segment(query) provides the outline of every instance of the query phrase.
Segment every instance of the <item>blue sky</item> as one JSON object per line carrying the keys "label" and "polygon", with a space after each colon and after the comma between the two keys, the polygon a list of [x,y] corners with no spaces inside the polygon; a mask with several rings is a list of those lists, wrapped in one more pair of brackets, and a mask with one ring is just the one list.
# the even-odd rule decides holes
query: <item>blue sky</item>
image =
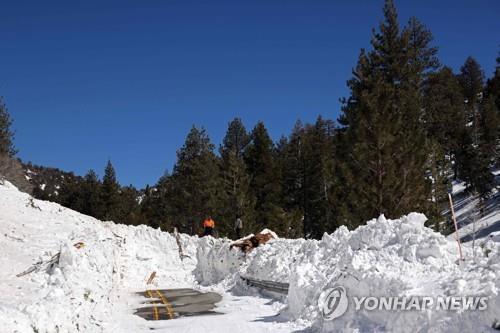
{"label": "blue sky", "polygon": [[[296,120],[313,121],[319,114],[331,118],[337,118],[340,105],[338,99],[348,94],[345,83],[349,77],[361,47],[368,47],[372,29],[382,18],[382,0],[268,0],[192,1],[188,0],[102,1],[21,1],[2,1],[0,15],[0,93],[4,97],[13,118],[19,156],[24,160],[81,174],[92,168],[101,174],[108,157],[112,160],[121,183],[142,186],[155,183],[167,168],[171,171],[177,152],[192,124],[206,127],[216,145],[220,143],[229,121],[235,117],[241,117],[249,129],[263,119],[274,139],[289,132]],[[441,62],[458,69],[468,55],[474,56],[482,65],[487,75],[491,75],[500,46],[500,0],[424,0],[418,1],[400,0],[396,2],[402,22],[415,15],[433,31]]]}

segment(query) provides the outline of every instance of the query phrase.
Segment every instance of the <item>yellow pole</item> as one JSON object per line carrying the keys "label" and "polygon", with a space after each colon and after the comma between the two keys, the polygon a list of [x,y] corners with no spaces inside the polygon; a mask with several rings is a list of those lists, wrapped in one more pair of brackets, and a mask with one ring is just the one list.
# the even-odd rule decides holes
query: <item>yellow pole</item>
{"label": "yellow pole", "polygon": [[165,306],[167,314],[169,317],[169,319],[174,319],[174,312],[173,312],[171,304],[170,304],[165,296],[158,290],[156,290],[156,292]]}
{"label": "yellow pole", "polygon": [[[154,320],[159,320],[159,315],[158,310],[154,302],[153,304],[152,302],[153,306],[153,310]],[[147,290],[146,292],[149,298],[153,298],[153,296],[150,290]]]}

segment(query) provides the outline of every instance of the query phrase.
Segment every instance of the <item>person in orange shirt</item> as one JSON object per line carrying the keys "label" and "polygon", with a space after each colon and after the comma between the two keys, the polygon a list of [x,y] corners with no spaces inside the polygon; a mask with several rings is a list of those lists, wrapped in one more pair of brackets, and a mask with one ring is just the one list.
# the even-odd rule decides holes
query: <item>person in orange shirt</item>
{"label": "person in orange shirt", "polygon": [[203,237],[208,235],[212,236],[214,227],[215,227],[215,223],[211,216],[207,216],[207,218],[203,221],[203,225],[204,229]]}

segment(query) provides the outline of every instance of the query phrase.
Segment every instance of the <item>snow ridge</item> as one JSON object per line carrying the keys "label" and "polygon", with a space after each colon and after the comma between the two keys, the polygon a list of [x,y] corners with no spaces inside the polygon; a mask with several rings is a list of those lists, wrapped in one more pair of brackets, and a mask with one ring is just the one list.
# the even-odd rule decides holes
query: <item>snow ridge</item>
{"label": "snow ridge", "polygon": [[[347,330],[401,332],[416,332],[420,331],[441,332],[457,331],[466,332],[489,331],[493,322],[499,318],[500,301],[498,295],[500,284],[500,245],[491,241],[484,248],[476,249],[475,258],[470,247],[465,245],[466,261],[458,265],[457,244],[423,225],[427,219],[421,214],[413,213],[396,220],[389,220],[382,216],[351,232],[343,226],[330,235],[325,234],[321,241],[276,239],[256,249],[245,257],[235,249],[229,250],[230,242],[226,240],[204,240],[200,242],[198,252],[197,278],[205,284],[219,284],[238,287],[239,276],[290,283],[285,314],[291,320],[299,320],[311,322],[314,328],[321,332],[343,332]],[[349,296],[458,296],[480,295],[489,297],[488,311],[453,312],[447,311],[421,312],[355,311],[353,304],[343,316],[333,321],[324,321],[319,314],[318,299],[322,291],[337,285],[347,288]]]}
{"label": "snow ridge", "polygon": [[[12,184],[0,185],[0,248],[3,255],[0,261],[0,282],[0,326],[4,332],[90,332],[131,331],[130,320],[123,321],[122,316],[131,312],[127,305],[135,304],[128,299],[131,291],[145,290],[145,282],[151,272],[156,271],[156,280],[170,283],[181,286],[190,286],[195,282],[190,273],[195,263],[188,258],[181,262],[175,238],[171,235],[145,226],[126,226],[97,220],[65,208],[57,204],[32,199],[29,195],[18,191]],[[19,278],[15,276],[36,262],[46,261],[60,251],[59,263],[39,272],[35,272]],[[197,238],[181,235],[185,253],[194,258]],[[144,325],[143,320],[136,317],[137,330]],[[79,249],[73,245],[82,241],[85,245]]]}
{"label": "snow ridge", "polygon": [[[0,185],[0,252],[0,328],[6,332],[148,332],[152,324],[132,314],[139,303],[130,293],[145,289],[149,274],[156,272],[154,287],[183,287],[216,290],[225,296],[220,308],[226,314],[222,322],[218,316],[202,319],[189,319],[194,329],[200,325],[204,330],[229,331],[236,324],[245,329],[287,332],[295,328],[311,327],[317,332],[374,331],[401,332],[490,332],[493,322],[500,319],[500,244],[491,239],[476,247],[474,252],[469,244],[464,245],[465,262],[459,263],[456,243],[424,226],[425,215],[413,213],[391,221],[382,216],[352,231],[342,227],[331,234],[325,234],[321,240],[287,239],[277,238],[245,255],[237,249],[231,249],[231,241],[227,239],[202,238],[180,235],[185,258],[181,262],[175,236],[144,226],[126,226],[96,220],[53,203],[36,200],[7,183]],[[316,304],[322,291],[337,285],[345,287],[349,296],[465,296],[478,295],[488,297],[488,309],[484,311],[417,311],[407,312],[357,311],[351,303],[346,313],[333,321],[324,321]],[[240,277],[289,283],[289,291],[286,297],[268,294],[279,299],[272,308],[265,299],[245,295],[260,296],[259,291],[245,285]],[[61,253],[58,264],[22,277],[15,276],[37,262],[50,260],[57,253]],[[185,331],[186,323],[178,319],[170,323],[164,331]],[[274,310],[282,312],[277,322],[255,319]],[[75,247],[81,241],[84,247]]]}

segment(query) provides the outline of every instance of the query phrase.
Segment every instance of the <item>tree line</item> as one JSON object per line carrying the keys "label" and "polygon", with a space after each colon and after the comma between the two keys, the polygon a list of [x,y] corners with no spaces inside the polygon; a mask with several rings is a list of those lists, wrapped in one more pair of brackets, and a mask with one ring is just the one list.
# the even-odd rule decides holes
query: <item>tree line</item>
{"label": "tree line", "polygon": [[[393,219],[413,211],[424,212],[429,219],[429,226],[446,233],[446,218],[442,215],[452,180],[464,180],[470,192],[478,195],[483,203],[495,186],[492,168],[500,166],[500,56],[492,77],[487,80],[481,67],[474,58],[468,57],[457,74],[439,61],[431,32],[416,18],[412,18],[404,25],[400,26],[393,1],[387,0],[384,6],[384,19],[372,35],[370,50],[362,49],[348,84],[350,95],[342,101],[341,115],[337,121],[320,117],[312,124],[297,122],[290,134],[274,142],[263,122],[259,122],[249,131],[238,117],[229,123],[224,139],[217,149],[204,128],[193,126],[177,154],[177,160],[171,172],[161,177],[156,184],[141,190],[119,185],[112,164],[108,161],[102,181],[92,169],[83,177],[64,177],[57,195],[50,198],[68,207],[101,219],[131,224],[144,224],[168,230],[176,226],[180,231],[193,234],[201,232],[201,222],[206,215],[214,217],[220,236],[232,236],[232,227],[238,215],[243,219],[245,232],[255,232],[267,226],[285,237],[320,238],[324,232],[331,232],[341,225],[353,228],[382,213]],[[14,154],[6,107],[0,108],[0,152],[11,159]],[[47,198],[47,193],[36,188],[37,196]]]}

